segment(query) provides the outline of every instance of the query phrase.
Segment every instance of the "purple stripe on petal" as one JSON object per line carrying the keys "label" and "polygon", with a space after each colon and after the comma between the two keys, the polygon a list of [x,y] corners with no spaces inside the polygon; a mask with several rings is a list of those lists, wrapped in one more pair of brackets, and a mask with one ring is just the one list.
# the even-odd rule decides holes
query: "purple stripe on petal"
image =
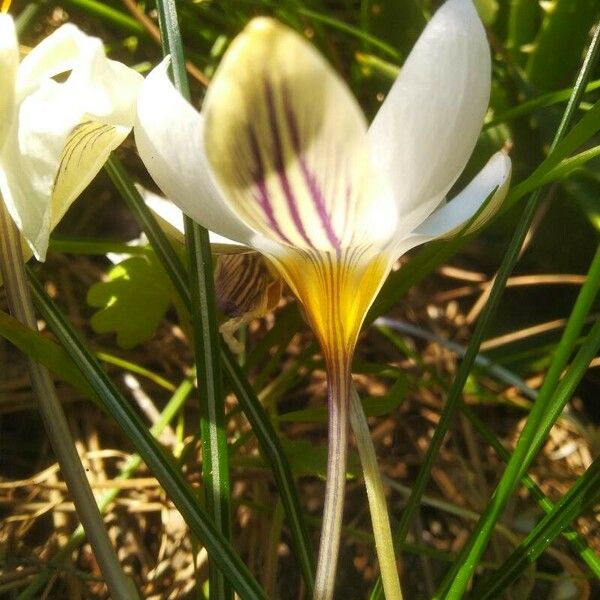
{"label": "purple stripe on petal", "polygon": [[336,248],[340,248],[340,242],[333,228],[330,217],[327,211],[325,199],[314,173],[310,170],[302,153],[298,128],[297,121],[288,96],[287,87],[283,83],[283,96],[286,118],[293,145],[298,157],[301,170],[312,199],[316,211],[320,219],[324,230],[331,245]]}
{"label": "purple stripe on petal", "polygon": [[261,207],[268,221],[269,227],[285,242],[291,245],[290,241],[281,230],[280,226],[275,218],[273,207],[270,201],[269,194],[265,180],[264,167],[257,139],[253,129],[249,125],[248,130],[249,140],[256,168],[253,176],[258,192],[258,196],[257,200]]}
{"label": "purple stripe on petal", "polygon": [[303,239],[310,247],[314,247],[312,242],[307,234],[298,209],[297,202],[291,187],[285,168],[282,146],[281,133],[279,129],[273,92],[272,87],[266,78],[264,82],[265,93],[274,147],[274,151],[275,165],[282,189],[284,193],[292,219],[296,228]]}

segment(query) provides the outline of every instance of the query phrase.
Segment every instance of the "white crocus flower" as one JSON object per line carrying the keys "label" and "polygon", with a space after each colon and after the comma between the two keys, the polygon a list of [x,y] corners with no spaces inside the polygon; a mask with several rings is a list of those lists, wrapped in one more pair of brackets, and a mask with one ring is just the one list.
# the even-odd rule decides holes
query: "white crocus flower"
{"label": "white crocus flower", "polygon": [[166,60],[148,75],[139,97],[135,136],[140,155],[156,183],[183,211],[209,229],[262,252],[275,264],[302,304],[323,349],[329,377],[329,463],[322,537],[315,598],[329,598],[332,594],[343,501],[351,358],[363,319],[397,257],[420,243],[458,233],[492,195],[490,202],[468,228],[470,232],[487,220],[506,195],[511,167],[509,158],[500,151],[462,192],[446,204],[444,198],[465,167],[479,135],[490,97],[490,53],[484,29],[471,0],[447,0],[427,25],[370,127],[344,82],[305,39],[269,18],[254,19],[229,47],[208,90],[201,113],[188,104],[174,88],[168,77]]}
{"label": "white crocus flower", "polygon": [[71,204],[96,175],[112,151],[125,139],[134,124],[137,95],[143,79],[138,73],[118,62],[107,59],[100,39],[88,36],[71,24],[65,24],[41,42],[19,63],[18,44],[13,19],[7,14],[0,14],[0,193],[10,214],[37,258],[45,259],[50,232],[63,216]]}

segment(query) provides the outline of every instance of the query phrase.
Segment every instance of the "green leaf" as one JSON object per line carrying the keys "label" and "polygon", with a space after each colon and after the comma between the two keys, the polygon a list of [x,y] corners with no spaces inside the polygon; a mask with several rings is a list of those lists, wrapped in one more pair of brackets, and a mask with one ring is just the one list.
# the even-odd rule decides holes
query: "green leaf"
{"label": "green leaf", "polygon": [[569,175],[592,159],[600,155],[600,144],[574,156],[564,160],[555,167],[542,174],[535,174],[514,188],[511,194],[511,200],[514,201],[520,198],[538,188],[552,182],[559,181]]}
{"label": "green leaf", "polygon": [[555,0],[548,5],[539,35],[535,41],[533,51],[528,60],[527,71],[530,83],[542,89],[551,90],[565,84],[572,76],[580,62],[583,51],[588,41],[588,34],[600,11],[598,0]]}
{"label": "green leaf", "polygon": [[87,300],[89,305],[100,309],[91,317],[91,324],[94,330],[99,333],[115,332],[117,336],[117,344],[123,348],[131,348],[150,339],[154,334],[167,311],[172,293],[170,282],[155,256],[150,254],[146,256],[136,256],[128,258],[111,269],[107,276],[107,281],[96,283],[88,291]]}
{"label": "green leaf", "polygon": [[511,0],[510,10],[508,24],[507,47],[515,60],[522,64],[526,56],[524,50],[528,45],[532,43],[538,31],[541,19],[542,12],[538,2],[531,0]]}

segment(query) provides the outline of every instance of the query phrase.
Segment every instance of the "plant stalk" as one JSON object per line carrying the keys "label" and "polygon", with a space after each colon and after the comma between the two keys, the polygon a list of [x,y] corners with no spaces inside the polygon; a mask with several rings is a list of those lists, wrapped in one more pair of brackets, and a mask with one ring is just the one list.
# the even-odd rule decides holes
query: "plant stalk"
{"label": "plant stalk", "polygon": [[327,474],[322,527],[315,580],[314,600],[332,600],[334,591],[344,508],[344,497],[347,467],[349,416],[349,404],[351,384],[350,367],[350,359],[344,348],[329,354],[324,348],[328,383],[328,443]]}
{"label": "plant stalk", "polygon": [[[112,598],[116,600],[129,600],[138,596],[132,584],[123,571],[107,533],[93,493],[71,436],[69,428],[52,380],[46,369],[31,359],[27,359],[32,388],[38,400],[38,405],[49,439],[77,511],[78,516],[85,530]],[[20,233],[0,198],[0,264],[10,312],[24,325],[37,332],[37,322],[26,278]]]}
{"label": "plant stalk", "polygon": [[[212,257],[208,231],[185,215],[185,244],[189,267],[189,285],[192,306],[191,317],[193,332],[192,340],[197,370],[201,409],[200,436],[202,447],[202,468],[205,491],[206,507],[217,528],[227,539],[231,540],[231,497],[225,412],[220,355],[220,339],[216,309]],[[156,4],[160,29],[163,54],[171,56],[174,85],[184,98],[190,101],[190,91],[176,5],[175,0],[157,0]],[[216,600],[233,600],[233,590],[213,560],[209,557],[209,576],[210,596]]]}
{"label": "plant stalk", "polygon": [[[224,398],[222,383],[218,321],[216,315],[212,262],[208,232],[185,217],[186,247],[190,270],[190,286],[193,310],[191,314],[193,329],[192,339],[197,371],[201,413],[200,424],[200,438],[202,446],[202,469],[205,492],[206,508],[221,532],[227,539],[231,539],[231,496]],[[212,596],[216,599],[233,600],[233,591],[223,574],[213,561],[209,559],[209,584]]]}
{"label": "plant stalk", "polygon": [[389,599],[403,600],[394,550],[394,546],[384,489],[378,466],[376,454],[366,417],[356,389],[352,386],[350,397],[350,421],[358,449],[363,471],[363,475],[368,498],[377,554],[385,597]]}

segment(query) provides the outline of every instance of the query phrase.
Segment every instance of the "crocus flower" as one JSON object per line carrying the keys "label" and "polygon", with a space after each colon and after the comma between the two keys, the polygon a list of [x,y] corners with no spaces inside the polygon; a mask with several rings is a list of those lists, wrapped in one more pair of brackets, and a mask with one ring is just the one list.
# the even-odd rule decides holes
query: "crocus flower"
{"label": "crocus flower", "polygon": [[19,63],[19,50],[13,19],[7,14],[0,14],[0,193],[9,212],[36,257],[42,260],[46,254],[50,232],[80,193],[84,190],[116,147],[125,139],[134,124],[137,94],[143,79],[141,75],[122,64],[106,58],[101,40],[87,35],[71,24],[63,25],[39,44]]}
{"label": "crocus flower", "polygon": [[148,75],[140,93],[135,134],[140,156],[157,184],[183,211],[209,229],[262,252],[276,266],[301,303],[323,350],[329,378],[329,457],[323,525],[315,598],[331,598],[339,540],[345,474],[351,358],[364,317],[396,259],[408,250],[431,239],[472,231],[483,224],[505,196],[510,178],[510,160],[502,151],[493,156],[471,183],[447,204],[444,198],[465,167],[479,135],[490,94],[490,53],[484,29],[471,0],[447,0],[426,26],[370,127],[344,82],[309,43],[293,31],[268,18],[255,18],[232,43],[214,76],[200,113],[184,100],[169,81],[167,59]]}

